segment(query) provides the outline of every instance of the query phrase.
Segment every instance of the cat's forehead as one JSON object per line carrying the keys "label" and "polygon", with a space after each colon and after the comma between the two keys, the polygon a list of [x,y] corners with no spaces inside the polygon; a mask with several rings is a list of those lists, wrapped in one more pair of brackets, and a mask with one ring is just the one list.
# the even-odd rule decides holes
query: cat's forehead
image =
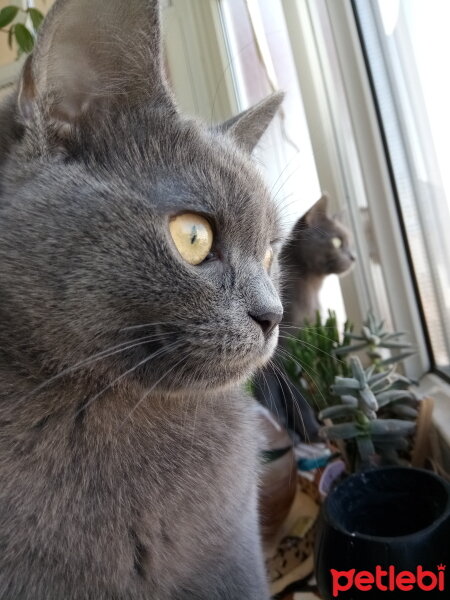
{"label": "cat's forehead", "polygon": [[129,156],[141,156],[140,172],[145,186],[145,179],[151,183],[151,198],[156,210],[171,213],[186,211],[194,211],[208,215],[220,226],[235,234],[238,228],[243,231],[267,235],[271,238],[278,237],[278,219],[276,207],[261,174],[253,163],[250,157],[243,152],[225,135],[191,121],[186,121],[148,129],[147,135],[142,135],[142,127],[136,138],[128,142],[131,146],[139,144],[139,152],[128,150]]}

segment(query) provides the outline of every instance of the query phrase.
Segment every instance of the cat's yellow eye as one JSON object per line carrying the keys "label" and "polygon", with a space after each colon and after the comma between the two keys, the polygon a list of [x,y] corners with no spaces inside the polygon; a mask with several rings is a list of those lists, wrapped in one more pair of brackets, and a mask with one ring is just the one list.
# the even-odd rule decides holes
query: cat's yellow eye
{"label": "cat's yellow eye", "polygon": [[273,261],[273,250],[270,246],[267,250],[263,260],[263,265],[266,270],[269,271]]}
{"label": "cat's yellow eye", "polygon": [[334,248],[338,249],[342,247],[342,239],[338,237],[332,237],[331,240],[331,242],[334,247]]}
{"label": "cat's yellow eye", "polygon": [[212,229],[208,221],[200,215],[193,213],[185,213],[174,217],[170,220],[169,227],[170,233],[176,247],[183,259],[191,265],[197,265],[204,261],[210,252],[213,241],[213,234]]}

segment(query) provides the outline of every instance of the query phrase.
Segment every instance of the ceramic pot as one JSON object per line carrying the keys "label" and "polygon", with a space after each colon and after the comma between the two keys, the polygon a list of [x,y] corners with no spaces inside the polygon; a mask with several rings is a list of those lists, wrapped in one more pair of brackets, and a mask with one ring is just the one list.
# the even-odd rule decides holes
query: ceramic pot
{"label": "ceramic pot", "polygon": [[320,592],[324,599],[397,598],[400,592],[409,592],[411,598],[421,597],[446,599],[450,597],[450,585],[446,581],[445,566],[450,572],[450,488],[447,482],[432,472],[419,469],[403,467],[388,467],[351,475],[333,489],[326,499],[322,508],[315,550],[316,575]]}

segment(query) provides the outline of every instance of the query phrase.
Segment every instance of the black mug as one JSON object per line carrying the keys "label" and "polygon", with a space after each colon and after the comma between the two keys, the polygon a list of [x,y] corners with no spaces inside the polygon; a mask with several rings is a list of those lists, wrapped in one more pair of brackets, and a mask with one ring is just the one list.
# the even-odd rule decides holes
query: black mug
{"label": "black mug", "polygon": [[450,487],[442,478],[429,471],[405,467],[386,467],[351,475],[333,489],[324,501],[320,517],[315,549],[316,576],[320,593],[325,600],[338,600],[398,598],[401,592],[408,592],[407,598],[421,597],[446,599],[450,598],[450,577],[444,569],[450,570]]}

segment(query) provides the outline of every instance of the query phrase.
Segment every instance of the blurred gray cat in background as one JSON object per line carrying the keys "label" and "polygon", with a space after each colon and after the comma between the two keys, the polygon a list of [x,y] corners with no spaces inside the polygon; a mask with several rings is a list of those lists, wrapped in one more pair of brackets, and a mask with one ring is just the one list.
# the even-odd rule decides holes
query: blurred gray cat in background
{"label": "blurred gray cat in background", "polygon": [[319,294],[326,276],[333,274],[343,275],[351,269],[355,260],[355,256],[351,247],[351,236],[347,228],[335,217],[330,216],[328,212],[329,198],[324,194],[296,223],[290,235],[289,239],[284,245],[280,253],[280,264],[284,279],[283,292],[283,303],[284,313],[281,330],[287,334],[292,335],[302,326],[305,320],[315,321],[316,313],[320,308]]}
{"label": "blurred gray cat in background", "polygon": [[0,596],[1,600],[264,600],[269,597],[260,545],[257,509],[257,421],[251,399],[241,394],[239,385],[268,360],[275,347],[282,309],[277,290],[276,242],[280,236],[276,209],[249,156],[282,101],[278,93],[213,130],[180,116],[166,84],[161,65],[159,9],[157,0],[57,0],[42,28],[33,56],[27,58],[17,92],[0,108]]}
{"label": "blurred gray cat in background", "polygon": [[331,274],[341,275],[349,271],[354,263],[355,259],[350,242],[350,232],[337,218],[329,216],[328,211],[329,198],[324,194],[296,223],[288,240],[281,249],[279,261],[283,280],[283,302],[284,314],[280,329],[279,352],[274,361],[274,365],[268,365],[254,377],[255,394],[258,400],[274,414],[286,428],[297,434],[300,439],[308,442],[318,440],[319,424],[313,411],[299,389],[290,379],[284,368],[282,359],[286,352],[288,336],[295,336],[306,321],[315,322],[316,312],[320,309],[319,294],[326,277]]}

